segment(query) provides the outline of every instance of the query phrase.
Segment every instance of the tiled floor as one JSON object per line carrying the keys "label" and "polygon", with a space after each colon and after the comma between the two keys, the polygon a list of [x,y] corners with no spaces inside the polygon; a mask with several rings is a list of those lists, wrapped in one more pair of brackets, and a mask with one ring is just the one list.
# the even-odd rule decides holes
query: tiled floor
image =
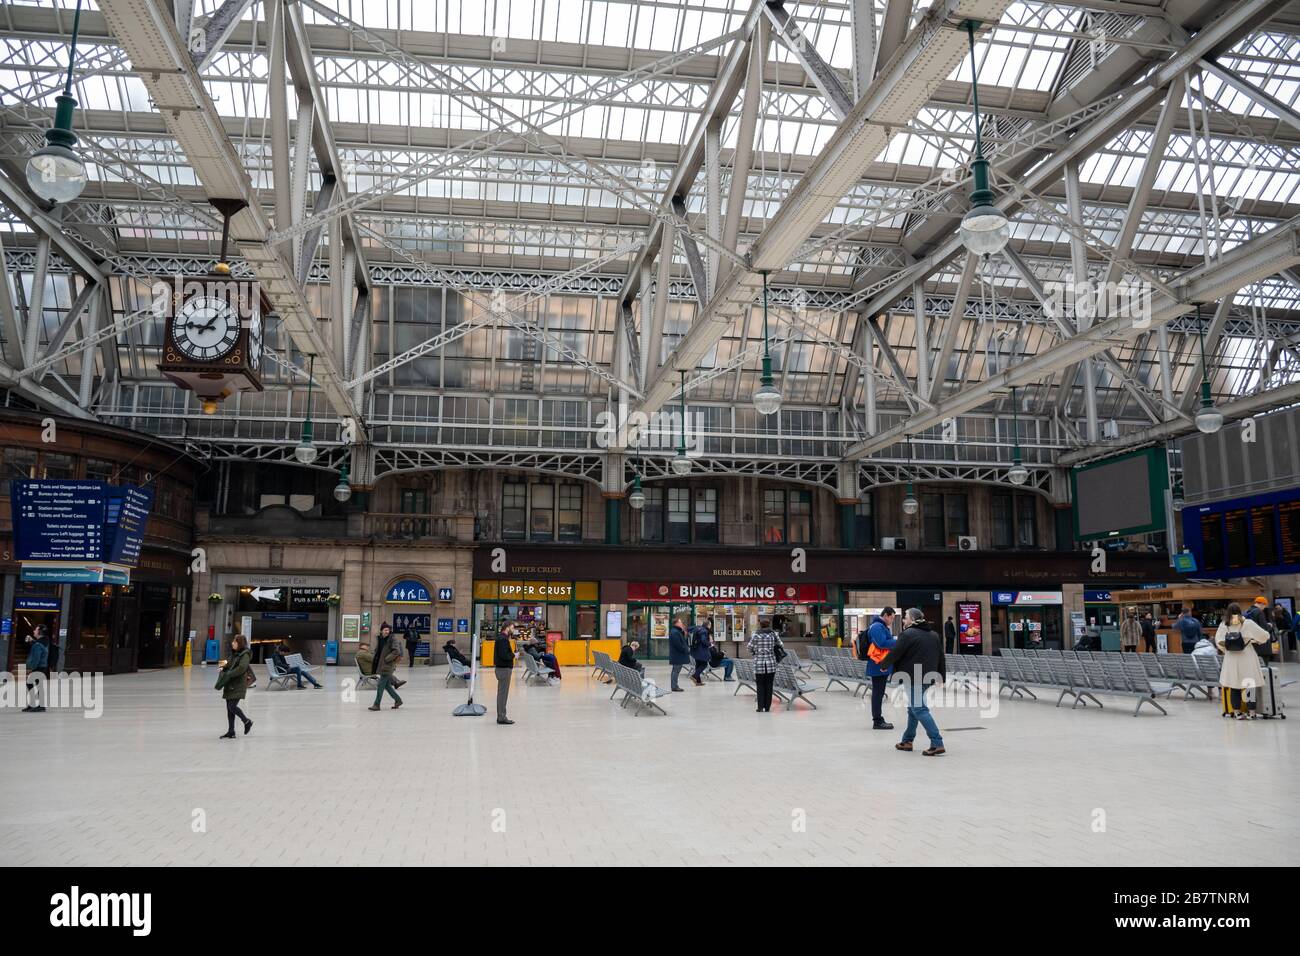
{"label": "tiled floor", "polygon": [[[560,687],[513,686],[510,727],[450,714],[465,692],[444,687],[444,667],[414,670],[400,711],[367,712],[371,694],[345,700],[342,670],[328,669],[325,690],[252,691],[245,708],[256,723],[251,736],[219,741],[225,714],[210,669],[195,668],[106,678],[103,717],[51,711],[36,716],[0,708],[0,864],[569,864],[1214,864],[1230,857],[1250,864],[1300,864],[1300,683],[1285,690],[1292,720],[1239,722],[1220,719],[1217,703],[1171,701],[1168,718],[1109,697],[1104,711],[1055,709],[1050,700],[1003,702],[995,717],[968,708],[939,711],[950,753],[936,759],[894,751],[898,733],[870,732],[866,706],[841,690],[814,693],[820,710],[755,714],[751,699],[732,697],[733,685],[711,684],[668,697],[669,717],[633,714],[608,701],[609,689],[572,667]],[[491,707],[495,681],[489,673],[480,698]],[[666,685],[665,667],[651,663],[649,671]]]}

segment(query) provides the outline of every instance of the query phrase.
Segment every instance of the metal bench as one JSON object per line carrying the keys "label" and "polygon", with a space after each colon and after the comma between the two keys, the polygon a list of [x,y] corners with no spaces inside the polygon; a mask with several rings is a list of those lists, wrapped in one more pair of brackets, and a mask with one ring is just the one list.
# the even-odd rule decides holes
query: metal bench
{"label": "metal bench", "polygon": [[290,686],[291,682],[297,681],[296,675],[286,672],[279,671],[273,660],[268,658],[265,662],[268,675],[268,690],[277,686],[284,689]]}
{"label": "metal bench", "polygon": [[757,694],[755,666],[752,659],[737,659],[735,663],[734,672],[737,686],[732,695],[737,696],[741,688],[747,688]]}
{"label": "metal bench", "polygon": [[551,677],[555,676],[555,672],[548,667],[540,664],[531,654],[525,652],[520,655],[524,664],[523,680],[526,685],[531,680],[539,680],[548,684]]}
{"label": "metal bench", "polygon": [[593,668],[591,676],[595,677],[597,676],[612,677],[612,669],[614,661],[609,655],[601,651],[592,651],[593,664]]}
{"label": "metal bench", "polygon": [[865,693],[872,685],[865,673],[865,662],[841,656],[826,657],[823,662],[827,677],[826,691],[830,690],[832,684],[838,683],[856,697],[859,689]]}
{"label": "metal bench", "polygon": [[446,683],[449,687],[454,679],[469,680],[472,672],[470,667],[453,658],[448,657],[448,672],[446,678]]}
{"label": "metal bench", "polygon": [[807,648],[810,667],[818,667],[825,673],[824,661],[826,648],[822,645],[819,644],[815,645],[811,645]]}
{"label": "metal bench", "polygon": [[358,681],[357,685],[359,689],[375,686],[377,686],[378,676],[374,674],[367,674],[362,669],[360,661],[356,661],[358,676]]}
{"label": "metal bench", "polygon": [[816,705],[808,698],[807,694],[816,689],[800,682],[796,666],[783,660],[778,666],[773,686],[774,694],[779,694],[782,700],[786,701],[786,710],[792,710],[796,700],[802,700],[813,709],[817,709]]}
{"label": "metal bench", "polygon": [[314,674],[316,668],[308,664],[304,659],[301,654],[290,654],[285,657],[287,664],[291,670],[296,667],[301,668],[304,673],[310,673]]}
{"label": "metal bench", "polygon": [[630,700],[637,705],[633,716],[638,716],[642,709],[650,708],[666,715],[668,714],[655,700],[668,692],[648,680],[638,671],[612,662],[613,673],[617,686],[616,691],[621,690],[625,693],[620,707],[626,707]]}

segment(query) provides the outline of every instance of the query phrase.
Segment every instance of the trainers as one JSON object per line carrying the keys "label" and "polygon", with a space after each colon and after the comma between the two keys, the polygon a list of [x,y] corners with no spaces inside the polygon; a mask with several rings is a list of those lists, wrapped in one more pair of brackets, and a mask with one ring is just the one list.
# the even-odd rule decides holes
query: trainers
{"label": "trainers", "polygon": [[501,725],[513,725],[515,722],[512,720],[504,718],[498,718],[496,722]]}
{"label": "trainers", "polygon": [[381,709],[379,705],[373,705],[368,708],[368,710],[373,711],[378,711]]}
{"label": "trainers", "polygon": [[895,725],[883,720],[873,722],[872,729],[877,730],[893,730]]}

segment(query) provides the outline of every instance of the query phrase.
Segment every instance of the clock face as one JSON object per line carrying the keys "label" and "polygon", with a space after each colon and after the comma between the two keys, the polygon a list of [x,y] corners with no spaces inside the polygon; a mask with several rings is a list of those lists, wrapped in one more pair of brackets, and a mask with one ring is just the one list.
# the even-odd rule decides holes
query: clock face
{"label": "clock face", "polygon": [[255,311],[249,321],[249,340],[248,359],[249,365],[254,371],[259,370],[263,347],[263,335],[262,320],[260,312]]}
{"label": "clock face", "polygon": [[190,359],[203,362],[217,360],[228,354],[236,344],[240,324],[238,312],[229,302],[217,297],[196,296],[184,302],[177,312],[173,322],[173,337],[178,349]]}

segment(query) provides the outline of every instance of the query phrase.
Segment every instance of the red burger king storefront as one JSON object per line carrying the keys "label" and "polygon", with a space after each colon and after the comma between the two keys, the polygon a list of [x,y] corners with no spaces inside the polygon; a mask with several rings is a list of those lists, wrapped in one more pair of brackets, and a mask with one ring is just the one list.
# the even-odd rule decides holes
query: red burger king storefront
{"label": "red burger king storefront", "polygon": [[826,585],[758,582],[727,584],[669,582],[628,582],[627,587],[627,639],[640,641],[643,657],[666,658],[668,651],[667,637],[672,622],[680,617],[688,627],[708,621],[712,623],[714,639],[720,641],[745,642],[757,629],[760,616],[771,616],[775,627],[784,639],[793,641],[816,640],[823,612],[830,612]]}

